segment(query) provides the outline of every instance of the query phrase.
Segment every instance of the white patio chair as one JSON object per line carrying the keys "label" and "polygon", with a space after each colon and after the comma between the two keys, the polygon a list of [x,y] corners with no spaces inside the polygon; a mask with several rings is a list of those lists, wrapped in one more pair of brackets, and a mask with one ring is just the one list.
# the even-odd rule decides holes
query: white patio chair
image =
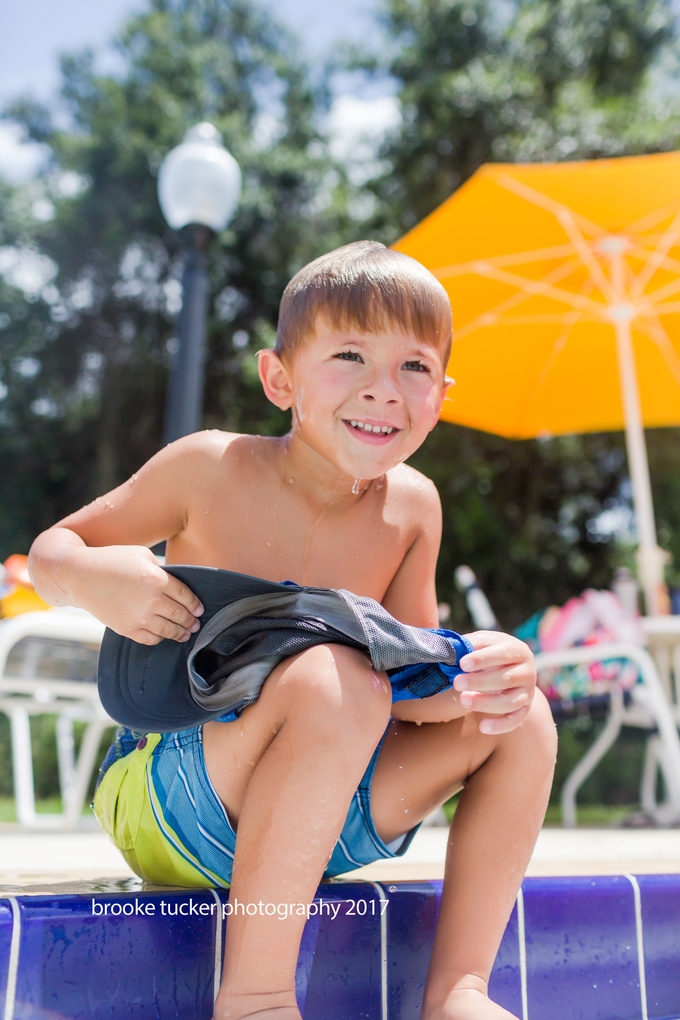
{"label": "white patio chair", "polygon": [[[18,821],[26,827],[72,828],[78,823],[87,794],[102,734],[113,722],[101,706],[94,677],[76,680],[76,671],[67,667],[67,678],[40,675],[40,660],[46,653],[60,653],[67,664],[72,642],[98,649],[105,627],[87,612],[72,607],[20,615],[0,622],[0,710],[10,718],[15,802]],[[55,714],[59,780],[63,809],[57,814],[37,814],[35,804],[30,715]],[[73,726],[75,720],[87,723],[76,761]],[[16,655],[18,643],[28,638],[21,657]],[[9,673],[7,667],[13,649],[14,669]]]}
{"label": "white patio chair", "polygon": [[[535,659],[538,671],[620,658],[626,658],[637,665],[641,680],[630,689],[628,698],[615,684],[612,688],[607,718],[603,730],[566,779],[560,794],[563,826],[572,828],[577,826],[576,798],[579,790],[617,739],[624,725],[649,730],[640,786],[640,801],[643,812],[659,825],[670,825],[680,821],[680,684],[680,617],[643,618],[643,629],[650,651],[632,643],[610,643],[537,653]],[[456,573],[457,584],[464,593],[473,622],[481,629],[488,629],[494,614],[485,599],[486,609],[478,617],[477,608],[479,588],[473,572],[468,568],[459,567]],[[665,797],[660,803],[657,798],[657,779],[660,772],[663,779]]]}
{"label": "white patio chair", "polygon": [[[636,664],[642,679],[629,690],[630,702],[626,704],[621,690],[614,684],[610,696],[609,711],[604,728],[586,753],[579,761],[563,784],[560,797],[563,823],[564,827],[577,827],[576,799],[578,791],[617,739],[623,726],[630,726],[650,731],[641,779],[640,796],[642,810],[659,825],[670,825],[680,820],[680,740],[675,717],[654,661],[648,651],[636,644],[609,643],[550,652],[537,653],[535,657],[537,670],[624,658]],[[664,777],[665,799],[661,802],[656,801],[657,771]]]}

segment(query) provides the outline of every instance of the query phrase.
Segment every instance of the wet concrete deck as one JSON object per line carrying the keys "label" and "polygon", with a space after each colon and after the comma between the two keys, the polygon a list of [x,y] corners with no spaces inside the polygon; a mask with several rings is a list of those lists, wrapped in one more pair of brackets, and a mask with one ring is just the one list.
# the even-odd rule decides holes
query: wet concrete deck
{"label": "wet concrete deck", "polygon": [[[81,891],[84,883],[114,883],[135,878],[119,853],[104,834],[93,827],[74,832],[29,832],[6,824],[0,828],[0,891],[45,891],[52,889]],[[563,829],[546,828],[541,833],[527,873],[531,876],[563,876],[680,873],[680,830]],[[363,879],[374,881],[407,881],[443,878],[447,831],[442,828],[422,828],[403,857],[378,862],[348,875],[352,880]]]}

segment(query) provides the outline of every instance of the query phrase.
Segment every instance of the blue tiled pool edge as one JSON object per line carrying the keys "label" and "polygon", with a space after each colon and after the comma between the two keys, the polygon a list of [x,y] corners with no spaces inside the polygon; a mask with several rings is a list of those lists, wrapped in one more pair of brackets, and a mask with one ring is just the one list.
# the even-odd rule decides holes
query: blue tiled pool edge
{"label": "blue tiled pool edge", "polygon": [[[4,1020],[172,1020],[210,1020],[224,935],[223,907],[228,903],[228,892],[174,890],[78,895],[0,896],[0,1017]],[[680,1016],[680,875],[626,875],[585,878],[527,878],[504,935],[489,986],[492,998],[523,1020],[678,1020]],[[306,929],[298,969],[298,992],[305,1020],[417,1020],[441,893],[441,881],[398,883],[331,883],[320,885]]]}

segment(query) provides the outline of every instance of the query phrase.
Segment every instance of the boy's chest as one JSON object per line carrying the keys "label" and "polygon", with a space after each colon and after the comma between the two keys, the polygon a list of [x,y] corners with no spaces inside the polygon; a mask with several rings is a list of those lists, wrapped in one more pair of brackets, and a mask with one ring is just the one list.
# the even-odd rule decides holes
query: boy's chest
{"label": "boy's chest", "polygon": [[168,551],[173,562],[191,562],[215,566],[277,581],[288,579],[307,585],[348,589],[381,601],[413,541],[413,529],[379,492],[359,498],[348,506],[310,507],[292,493],[273,491],[262,485],[259,492],[235,494],[224,491],[207,506],[196,508],[183,532],[172,540]]}

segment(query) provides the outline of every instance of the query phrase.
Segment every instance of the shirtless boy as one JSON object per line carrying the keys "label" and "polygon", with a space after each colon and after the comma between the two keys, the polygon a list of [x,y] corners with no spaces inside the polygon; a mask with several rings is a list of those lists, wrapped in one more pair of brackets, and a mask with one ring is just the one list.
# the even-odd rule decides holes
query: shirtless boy
{"label": "shirtless boy", "polygon": [[[126,483],[45,531],[34,543],[30,563],[36,588],[51,604],[82,606],[119,634],[151,646],[164,638],[184,642],[199,629],[203,607],[190,589],[161,568],[149,548],[165,538],[168,562],[212,566],[279,581],[347,590],[379,601],[398,621],[422,627],[438,627],[434,574],[441,533],[441,508],[434,484],[404,464],[435,426],[447,384],[444,376],[451,339],[451,311],[444,288],[416,261],[373,242],[356,242],[316,260],[293,278],[282,300],[277,347],[259,353],[259,371],[266,396],[279,408],[292,410],[292,430],[280,439],[207,431],[188,436],[160,451]],[[310,903],[332,857],[361,780],[370,792],[370,815],[360,840],[374,849],[365,860],[391,856],[403,837],[437,806],[464,789],[451,829],[444,892],[422,1010],[422,1020],[506,1020],[511,1015],[487,998],[489,973],[545,813],[557,740],[546,701],[535,688],[535,669],[527,645],[508,635],[480,632],[468,635],[474,650],[460,661],[467,674],[450,689],[422,700],[391,702],[388,678],[373,671],[366,655],[350,647],[322,644],[283,661],[269,676],[258,699],[233,722],[212,721],[185,734],[224,824],[213,838],[226,844],[238,828],[230,893],[242,903]],[[299,1020],[293,981],[304,917],[237,916],[230,916],[222,982],[215,1006],[216,1019]],[[153,754],[161,753],[168,740],[160,739]],[[153,865],[142,874],[153,882]]]}

